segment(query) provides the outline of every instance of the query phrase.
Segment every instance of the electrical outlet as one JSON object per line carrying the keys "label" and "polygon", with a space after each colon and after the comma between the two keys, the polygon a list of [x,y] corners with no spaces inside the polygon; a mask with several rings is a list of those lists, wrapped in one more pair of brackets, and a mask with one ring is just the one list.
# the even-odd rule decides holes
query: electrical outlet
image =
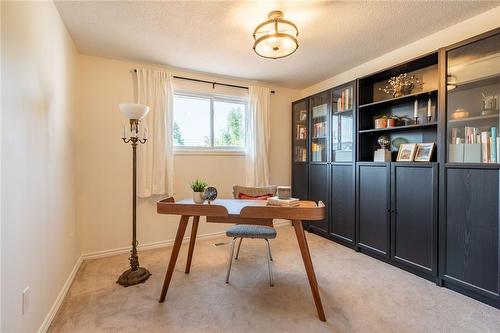
{"label": "electrical outlet", "polygon": [[22,313],[20,314],[25,315],[27,312],[29,307],[30,301],[30,288],[28,285],[22,292]]}

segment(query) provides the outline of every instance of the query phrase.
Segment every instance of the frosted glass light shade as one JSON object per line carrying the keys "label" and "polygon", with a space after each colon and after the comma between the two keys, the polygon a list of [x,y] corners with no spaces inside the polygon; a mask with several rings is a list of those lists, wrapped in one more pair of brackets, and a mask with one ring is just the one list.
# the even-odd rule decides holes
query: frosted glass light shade
{"label": "frosted glass light shade", "polygon": [[297,35],[298,37],[298,30],[294,23],[283,19],[283,13],[279,11],[274,11],[268,14],[268,20],[259,25],[255,30],[253,36],[255,40],[253,48],[256,53],[262,57],[275,59],[285,57],[292,54],[297,50],[298,46]]}
{"label": "frosted glass light shade", "polygon": [[148,114],[149,110],[149,106],[133,103],[119,103],[119,108],[125,117],[129,118],[127,119],[139,120],[143,118]]}

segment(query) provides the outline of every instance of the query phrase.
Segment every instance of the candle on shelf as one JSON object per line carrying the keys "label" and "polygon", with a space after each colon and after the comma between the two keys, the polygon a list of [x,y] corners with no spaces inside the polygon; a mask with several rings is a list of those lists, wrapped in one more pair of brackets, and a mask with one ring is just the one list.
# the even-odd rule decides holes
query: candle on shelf
{"label": "candle on shelf", "polygon": [[431,117],[432,115],[432,105],[430,97],[428,100],[427,107],[427,117]]}
{"label": "candle on shelf", "polygon": [[417,118],[418,116],[418,102],[419,101],[415,100],[414,105],[414,118]]}

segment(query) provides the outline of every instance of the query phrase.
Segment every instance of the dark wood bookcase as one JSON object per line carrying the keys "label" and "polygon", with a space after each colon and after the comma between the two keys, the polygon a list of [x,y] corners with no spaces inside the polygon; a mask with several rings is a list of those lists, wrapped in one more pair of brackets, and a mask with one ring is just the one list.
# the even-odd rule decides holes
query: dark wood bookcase
{"label": "dark wood bookcase", "polygon": [[[292,192],[299,198],[325,202],[329,212],[325,220],[311,223],[306,227],[309,231],[347,246],[378,259],[491,305],[500,308],[500,186],[500,122],[499,112],[500,96],[500,28],[399,64],[295,102],[292,106]],[[435,149],[430,162],[396,162],[400,143],[428,143],[435,142]],[[420,83],[409,93],[395,98],[383,91],[388,79],[403,73],[417,77]],[[387,136],[390,142],[391,162],[374,162],[374,153],[379,147],[378,141],[381,136]],[[375,118],[395,116],[402,120],[395,127],[375,128]],[[298,140],[297,130],[306,125],[307,138]],[[297,148],[305,154],[299,161],[296,157]],[[414,118],[416,102],[418,121]],[[431,118],[427,118],[429,102]]]}
{"label": "dark wood bookcase", "polygon": [[[500,307],[500,284],[499,175],[500,165],[496,148],[498,144],[500,80],[500,28],[493,31],[439,50],[442,82],[439,90],[445,92],[441,95],[440,108],[447,111],[440,116],[440,159],[439,264],[439,276],[441,284],[449,288],[473,297],[496,307]],[[472,131],[480,134],[476,140],[467,140],[466,134]],[[491,100],[484,101],[494,96],[493,106]],[[488,144],[480,139],[487,137]]]}

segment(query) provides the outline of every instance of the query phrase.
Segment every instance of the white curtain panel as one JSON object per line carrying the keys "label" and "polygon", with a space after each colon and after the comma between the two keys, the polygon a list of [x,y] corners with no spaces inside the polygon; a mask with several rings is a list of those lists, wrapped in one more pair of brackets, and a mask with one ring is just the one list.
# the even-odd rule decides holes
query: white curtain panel
{"label": "white curtain panel", "polygon": [[255,86],[249,86],[249,109],[247,113],[246,148],[246,186],[264,186],[269,185],[269,160],[270,138],[270,88]]}
{"label": "white curtain panel", "polygon": [[172,74],[166,72],[148,69],[137,69],[137,81],[138,103],[150,106],[149,114],[141,121],[142,127],[146,126],[149,132],[147,144],[138,146],[138,197],[149,197],[153,195],[173,194],[173,175],[174,171],[172,131],[173,123],[173,78]]}

